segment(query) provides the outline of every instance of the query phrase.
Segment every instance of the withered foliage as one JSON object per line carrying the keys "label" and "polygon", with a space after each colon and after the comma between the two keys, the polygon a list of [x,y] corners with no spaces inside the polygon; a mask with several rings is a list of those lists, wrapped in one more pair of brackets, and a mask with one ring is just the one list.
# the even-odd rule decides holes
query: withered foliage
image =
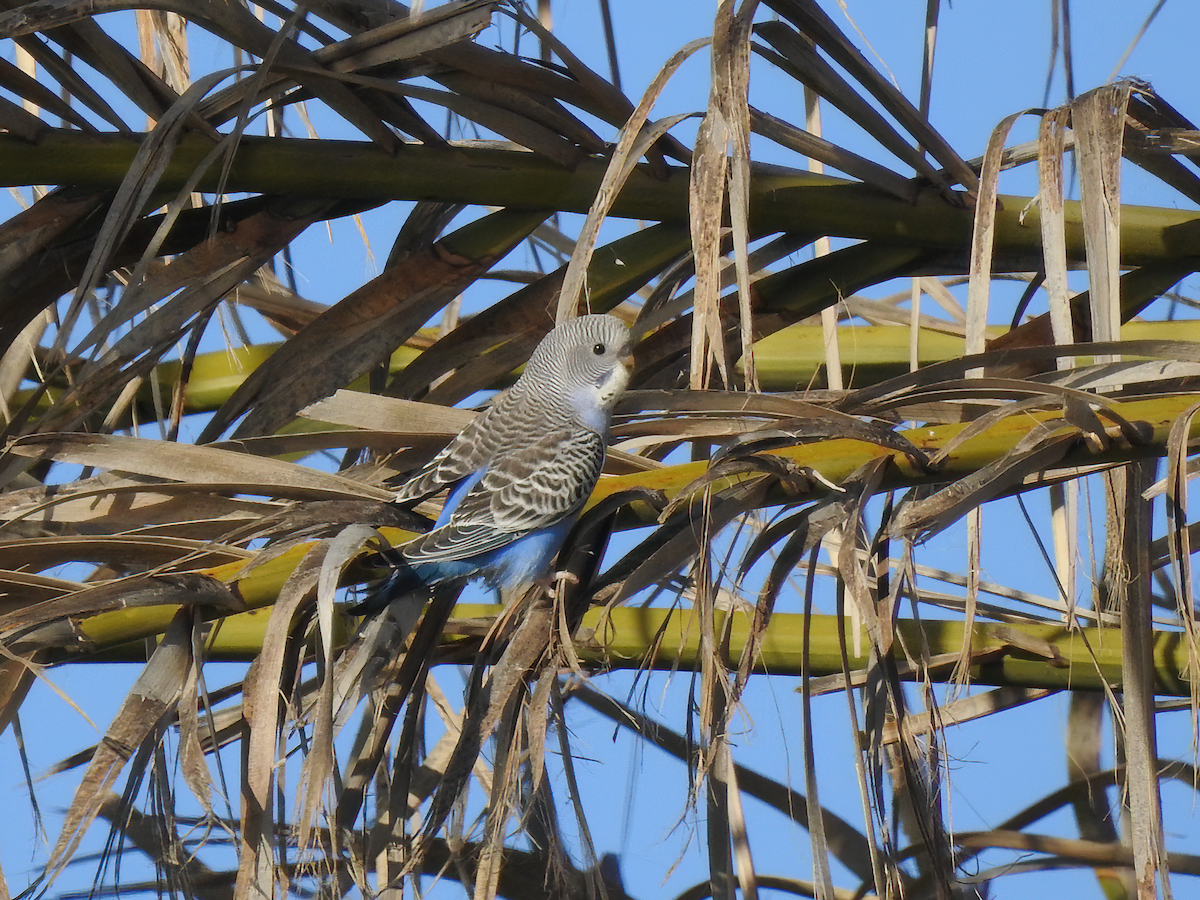
{"label": "withered foliage", "polygon": [[[655,883],[624,884],[618,859],[600,856],[567,711],[585,706],[686,766],[690,792],[660,801],[700,813],[709,877],[684,896],[744,897],[772,888],[817,897],[954,898],[1031,868],[1092,869],[1108,897],[1150,897],[1200,873],[1200,856],[1166,852],[1159,786],[1168,778],[1195,785],[1195,768],[1158,758],[1155,720],[1182,705],[1195,725],[1200,667],[1188,484],[1200,408],[1200,348],[1163,298],[1200,264],[1200,212],[1140,206],[1119,185],[1130,164],[1200,205],[1195,126],[1147,84],[1121,81],[1076,96],[1066,106],[1015,113],[998,125],[981,160],[965,160],[816,0],[718,3],[709,40],[663,49],[660,74],[641,96],[620,86],[616,37],[609,26],[609,72],[596,72],[554,34],[551,4],[456,1],[410,9],[391,0],[241,3],[0,0],[0,176],[8,186],[54,186],[0,226],[0,730],[19,734],[20,710],[50,667],[138,659],[142,666],[104,737],[50,769],[74,780],[73,799],[31,885],[0,875],[0,894],[55,895],[87,832],[109,829],[95,890],[246,899],[313,892],[402,896],[436,877],[461,884],[464,896],[645,898],[662,895]],[[503,385],[557,319],[608,310],[630,322],[637,339],[632,388],[618,411],[614,448],[594,499],[558,560],[557,591],[536,586],[498,606],[460,604],[457,587],[395,602],[383,615],[361,622],[346,591],[375,577],[379,549],[425,527],[436,502],[412,510],[392,506],[388,485],[437,451],[473,414],[456,406]],[[942,729],[1071,690],[1068,781],[1022,811],[1002,805],[992,831],[954,828]],[[405,211],[383,270],[328,306],[304,298],[288,275],[305,262],[290,254],[305,230],[387,204]],[[1049,597],[1002,583],[1010,573],[980,570],[981,510],[994,499],[1045,494],[1051,511],[1036,527],[1058,589]],[[801,691],[803,783],[738,762],[736,725],[754,679],[776,678]],[[815,697],[837,691],[848,700],[864,814],[848,821],[821,805]],[[670,723],[602,691],[606,667],[688,673],[691,693]],[[813,864],[757,869],[745,798],[757,798],[811,837]],[[683,64],[710,60],[706,109],[663,112],[660,93]],[[967,550],[959,573],[924,564],[921,545],[953,529]],[[836,108],[868,139],[852,151],[819,130],[819,108]],[[1001,196],[1002,168],[1036,164],[1036,198]],[[991,293],[1013,278],[1024,285],[1012,328],[1000,328]],[[129,853],[151,859],[158,882],[131,883],[116,864]],[[244,678],[227,686],[206,679],[206,662],[245,660]],[[1044,816],[1070,810],[1079,836],[1041,833]],[[1008,133],[1020,115],[1039,117],[1033,144],[1012,145]],[[198,71],[189,49],[220,47],[228,67]],[[1101,755],[1106,706],[1116,724],[1119,765]],[[795,83],[789,98],[757,88],[758,72]],[[359,141],[324,140],[310,123],[335,121]],[[1089,586],[1079,564],[1092,540],[1103,562]],[[442,676],[448,662],[469,670],[465,695]],[[796,168],[765,164],[751,150],[792,154]],[[635,231],[605,228],[612,218],[641,220]],[[1085,272],[1087,290],[1068,287],[1068,270]]]}

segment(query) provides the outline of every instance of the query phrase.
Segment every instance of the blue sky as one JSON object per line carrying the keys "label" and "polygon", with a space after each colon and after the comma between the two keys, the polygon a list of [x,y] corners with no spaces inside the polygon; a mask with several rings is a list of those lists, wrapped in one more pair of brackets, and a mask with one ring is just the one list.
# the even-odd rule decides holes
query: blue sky
{"label": "blue sky", "polygon": [[[575,711],[570,721],[589,817],[599,851],[620,853],[626,888],[637,897],[671,897],[704,878],[703,827],[687,804],[685,770],[589,712]],[[981,155],[993,126],[1008,113],[1043,105],[1050,54],[1049,10],[1045,0],[959,1],[943,7],[931,107],[932,122],[964,157]],[[1065,698],[1061,695],[947,731],[952,825],[960,831],[989,827],[1064,781]],[[299,289],[313,299],[332,303],[378,272],[407,208],[395,203],[361,217],[369,248],[350,219],[311,229],[297,245]],[[712,5],[684,1],[613,5],[625,92],[636,98],[670,52],[709,31]],[[1118,74],[1147,80],[1182,113],[1200,120],[1195,61],[1200,9],[1184,0],[1169,0]],[[738,761],[803,788],[799,711],[795,679],[759,678],[750,689],[735,752]],[[850,0],[845,4],[852,26],[832,2],[823,4],[852,35],[855,26],[907,94],[915,98],[919,82],[924,4]],[[1081,92],[1106,82],[1155,3],[1099,1],[1074,5],[1075,85]],[[984,542],[985,577],[1049,595],[1054,589],[1014,501],[1003,501],[985,509],[985,533],[1003,534],[1002,541]],[[817,700],[817,765],[824,803],[855,824],[862,819],[851,759],[850,728],[840,694]],[[19,890],[45,849],[36,845],[11,731],[0,742],[0,799],[12,812],[0,825],[0,859],[11,888]],[[64,702],[40,685],[25,706],[22,717],[29,754],[36,770],[94,741],[98,735]],[[808,835],[750,800],[750,837],[761,872],[811,879]],[[137,670],[79,666],[49,673],[103,730]],[[555,31],[597,70],[606,71],[595,3],[573,0],[555,6]],[[701,52],[685,65],[659,101],[655,117],[703,108],[707,98],[708,57]],[[1091,876],[1072,874],[1022,875],[1001,881],[993,896],[1014,899],[1055,890],[1079,897],[1100,896]],[[804,100],[792,82],[779,78],[757,60],[751,88],[753,102],[793,121],[800,118]],[[647,712],[681,729],[690,686],[687,672],[655,678],[644,695]],[[1197,831],[1192,791],[1173,784],[1165,789],[1169,848],[1194,851]],[[1189,207],[1189,202],[1127,165],[1124,185],[1126,203]],[[1192,735],[1186,712],[1162,718],[1162,756],[1189,759]],[[38,785],[51,843],[73,782],[68,774]],[[957,530],[921,550],[920,562],[961,570],[966,541]],[[858,139],[834,111],[825,112],[826,135],[860,153],[888,162],[869,142]],[[1030,168],[1002,176],[1002,192],[1032,193],[1034,173]],[[756,137],[754,157],[783,164],[804,165],[793,156]],[[624,699],[632,676],[622,673],[597,679],[598,686]],[[66,874],[60,888],[88,886],[92,870],[85,863]],[[199,42],[192,57],[197,68],[229,65]],[[1063,812],[1036,831],[1075,835],[1073,821]],[[357,137],[341,123],[318,119],[318,128],[325,137]],[[1064,101],[1061,62],[1050,82],[1050,106]],[[1031,138],[1037,119],[1025,117],[1012,139]],[[1178,879],[1176,897],[1200,896],[1195,883]],[[104,832],[96,827],[87,846],[99,850]],[[1044,511],[1044,497],[1030,499],[1035,517]],[[214,684],[224,683],[228,666],[209,675]],[[489,301],[474,294],[465,299],[466,308]],[[438,887],[431,896],[457,896],[458,891]],[[1007,321],[1002,299],[992,321]],[[479,38],[485,44],[499,39],[494,28]],[[846,875],[835,870],[835,884],[849,885]],[[828,589],[817,603],[830,612]],[[456,677],[446,670],[444,687],[453,687]]]}

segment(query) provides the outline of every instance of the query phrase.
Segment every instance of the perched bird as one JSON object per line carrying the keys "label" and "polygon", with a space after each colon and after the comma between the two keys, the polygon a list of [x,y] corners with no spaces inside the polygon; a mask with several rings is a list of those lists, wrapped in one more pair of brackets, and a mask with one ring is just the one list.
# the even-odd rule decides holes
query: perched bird
{"label": "perched bird", "polygon": [[356,609],[369,614],[415,589],[455,578],[481,577],[495,589],[509,589],[542,578],[595,485],[602,468],[613,407],[626,386],[628,374],[621,360],[630,353],[630,333],[622,321],[609,315],[585,315],[557,326],[536,348],[519,380],[400,488],[394,502],[411,503],[449,487],[450,492],[432,531],[384,555],[396,568]]}

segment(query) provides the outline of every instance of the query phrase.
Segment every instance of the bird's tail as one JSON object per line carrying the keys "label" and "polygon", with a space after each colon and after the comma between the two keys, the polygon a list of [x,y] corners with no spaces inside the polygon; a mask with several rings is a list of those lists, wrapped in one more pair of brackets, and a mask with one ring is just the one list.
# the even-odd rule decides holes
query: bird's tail
{"label": "bird's tail", "polygon": [[367,617],[375,615],[395,600],[418,591],[424,591],[427,586],[426,581],[416,569],[397,551],[390,549],[380,551],[381,567],[386,567],[385,571],[378,577],[367,582],[364,586],[360,602],[348,610],[349,614]]}

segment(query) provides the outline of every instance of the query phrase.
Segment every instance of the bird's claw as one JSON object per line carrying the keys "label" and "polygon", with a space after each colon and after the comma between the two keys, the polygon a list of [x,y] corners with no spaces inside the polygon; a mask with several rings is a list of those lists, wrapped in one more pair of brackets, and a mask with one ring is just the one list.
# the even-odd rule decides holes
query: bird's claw
{"label": "bird's claw", "polygon": [[546,585],[547,593],[551,599],[558,599],[561,595],[562,588],[567,584],[576,585],[580,584],[580,579],[573,573],[569,571],[557,571],[551,577]]}

